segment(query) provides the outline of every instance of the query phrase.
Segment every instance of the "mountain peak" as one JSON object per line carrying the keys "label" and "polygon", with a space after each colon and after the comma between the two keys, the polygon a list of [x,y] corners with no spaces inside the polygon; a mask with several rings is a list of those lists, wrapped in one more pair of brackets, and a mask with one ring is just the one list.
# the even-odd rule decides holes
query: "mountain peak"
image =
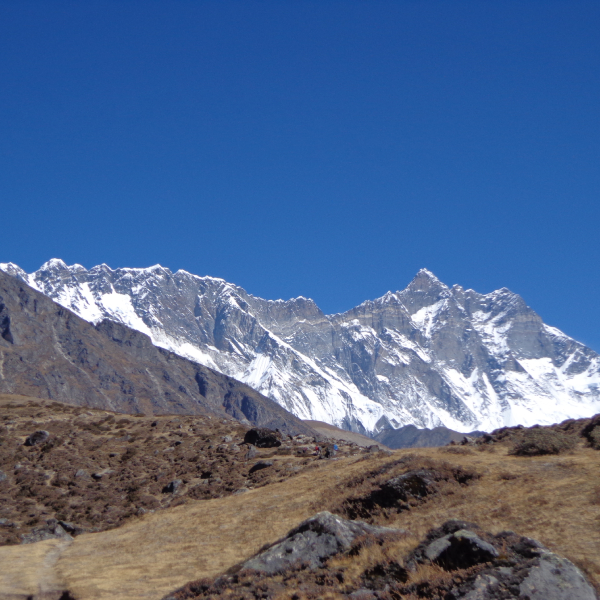
{"label": "mountain peak", "polygon": [[61,259],[54,258],[49,260],[40,267],[39,271],[54,270],[63,270],[68,268],[67,264]]}
{"label": "mountain peak", "polygon": [[415,292],[425,292],[446,290],[449,288],[437,278],[432,272],[424,268],[418,271],[418,272],[406,289]]}

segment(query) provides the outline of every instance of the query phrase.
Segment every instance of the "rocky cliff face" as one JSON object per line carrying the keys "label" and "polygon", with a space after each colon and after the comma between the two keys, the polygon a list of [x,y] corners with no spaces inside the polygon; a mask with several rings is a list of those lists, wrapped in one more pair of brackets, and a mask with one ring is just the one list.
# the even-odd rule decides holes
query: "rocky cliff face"
{"label": "rocky cliff face", "polygon": [[505,288],[485,295],[456,286],[449,288],[428,271],[421,270],[406,289],[364,303],[343,314],[325,315],[312,300],[301,297],[287,301],[262,300],[223,280],[193,275],[181,270],[175,273],[158,266],[147,269],[111,269],[104,264],[88,271],[79,265],[69,266],[54,259],[31,275],[12,264],[0,264],[0,269],[24,281],[94,324],[105,318],[125,324],[149,335],[154,343],[245,382],[301,418],[324,421],[351,430],[372,435],[386,428],[412,424],[421,427],[445,426],[457,431],[490,430],[503,425],[551,423],[570,417],[589,416],[600,410],[600,357],[590,349],[549,326],[518,296]]}
{"label": "rocky cliff face", "polygon": [[291,433],[314,433],[309,427],[275,403],[248,386],[222,374],[153,345],[148,336],[117,322],[102,319],[94,326],[17,279],[0,271],[0,393],[17,394],[128,413],[210,415],[223,418],[230,415],[244,423],[275,428]]}

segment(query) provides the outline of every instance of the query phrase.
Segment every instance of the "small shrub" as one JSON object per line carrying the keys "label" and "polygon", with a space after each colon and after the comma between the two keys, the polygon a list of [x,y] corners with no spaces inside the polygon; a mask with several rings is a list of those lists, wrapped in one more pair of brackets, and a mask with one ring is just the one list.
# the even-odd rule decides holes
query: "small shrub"
{"label": "small shrub", "polygon": [[535,428],[526,431],[514,444],[509,454],[520,456],[530,456],[553,455],[568,451],[575,446],[575,439],[572,437],[560,432],[541,428]]}
{"label": "small shrub", "polygon": [[590,433],[589,435],[590,445],[595,449],[600,450],[600,426],[596,426]]}

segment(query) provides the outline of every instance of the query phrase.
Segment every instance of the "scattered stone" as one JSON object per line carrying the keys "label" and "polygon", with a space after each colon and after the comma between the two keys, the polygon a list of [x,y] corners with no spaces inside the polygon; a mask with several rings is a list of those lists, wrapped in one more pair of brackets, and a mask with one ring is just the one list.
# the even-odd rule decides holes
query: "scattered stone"
{"label": "scattered stone", "polygon": [[7,479],[7,475],[1,470],[0,471],[0,482],[5,481]]}
{"label": "scattered stone", "polygon": [[[327,512],[322,512],[303,522],[281,539],[219,577],[191,582],[163,599],[182,600],[224,598],[348,598],[354,600],[409,598],[425,600],[598,600],[596,593],[580,571],[569,561],[554,554],[537,542],[508,531],[495,535],[481,531],[476,525],[460,521],[449,521],[429,532],[425,540],[407,556],[394,558],[395,543],[406,531],[371,526],[359,521],[350,521]],[[353,573],[360,563],[353,563],[353,557],[364,556],[361,549],[373,545],[381,546],[379,561],[369,565],[357,580]],[[426,578],[419,574],[419,566],[433,563],[442,568],[426,571]],[[345,552],[343,561],[330,562],[330,558]]]}
{"label": "scattered stone", "polygon": [[72,523],[59,520],[58,523],[67,533],[74,537],[81,534],[86,532],[87,530]]}
{"label": "scattered stone", "polygon": [[43,430],[39,430],[28,436],[25,441],[24,446],[35,446],[45,442],[49,439],[50,435],[48,431]]}
{"label": "scattered stone", "polygon": [[251,446],[248,447],[248,451],[246,453],[245,458],[246,460],[250,460],[256,457],[258,453],[255,447],[251,445]]}
{"label": "scattered stone", "polygon": [[84,469],[78,469],[75,473],[75,477],[78,478],[87,478],[89,477],[89,473]]}
{"label": "scattered stone", "polygon": [[93,474],[92,473],[92,478],[97,481],[101,480],[102,478],[111,474],[115,472],[114,470],[106,468],[100,471]]}

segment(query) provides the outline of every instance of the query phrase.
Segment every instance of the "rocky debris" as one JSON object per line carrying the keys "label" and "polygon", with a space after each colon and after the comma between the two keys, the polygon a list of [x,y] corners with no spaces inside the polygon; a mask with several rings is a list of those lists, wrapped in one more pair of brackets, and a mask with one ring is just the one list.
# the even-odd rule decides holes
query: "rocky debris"
{"label": "rocky debris", "polygon": [[58,525],[62,527],[67,533],[74,537],[81,534],[86,532],[87,530],[72,523],[63,521],[58,521]]}
{"label": "rocky debris", "polygon": [[[192,582],[167,596],[164,600],[190,600],[196,598],[242,598],[246,600],[273,600],[281,598],[345,598],[355,600],[388,600],[404,598],[434,600],[597,600],[597,594],[579,569],[568,560],[553,553],[536,541],[508,531],[494,535],[480,530],[476,525],[460,521],[450,521],[431,531],[419,545],[404,557],[394,552],[405,533],[400,530],[372,527],[364,523],[346,520],[324,511],[305,521],[283,538],[219,577]],[[375,543],[382,548],[374,553],[369,550]],[[423,578],[423,568],[436,565],[427,572]]]}
{"label": "rocky debris", "polygon": [[292,530],[281,540],[272,545],[241,565],[241,569],[248,569],[272,575],[293,568],[309,568],[313,569],[321,565],[326,558],[349,550],[357,537],[369,535],[377,537],[403,532],[382,527],[374,527],[358,521],[350,521],[325,511],[308,519]]}
{"label": "rocky debris", "polygon": [[45,442],[49,439],[50,435],[48,431],[40,430],[33,433],[26,438],[24,445],[27,446],[35,446]]}
{"label": "rocky debris", "polygon": [[281,446],[281,435],[278,431],[274,431],[266,428],[253,428],[246,432],[244,439],[244,443],[253,445],[259,448],[269,448]]}
{"label": "rocky debris", "polygon": [[53,539],[57,538],[61,539],[72,540],[73,538],[62,526],[56,519],[51,519],[47,521],[45,526],[32,529],[30,533],[21,535],[22,544],[27,544],[34,543],[48,539]]}
{"label": "rocky debris", "polygon": [[259,461],[252,466],[249,471],[250,474],[260,470],[268,468],[273,466],[273,461]]}
{"label": "rocky debris", "polygon": [[[597,600],[597,595],[580,570],[568,560],[551,552],[537,541],[521,536],[509,531],[494,535],[481,531],[475,524],[458,521],[449,521],[440,527],[431,531],[424,542],[406,559],[407,568],[414,570],[418,564],[434,563],[440,566],[444,571],[463,574],[450,580],[440,577],[437,583],[434,578],[429,584],[428,597],[435,597],[436,584],[438,596],[443,591],[446,598],[463,598],[467,600],[499,600],[511,598],[528,598],[532,600]],[[422,597],[414,585],[409,585],[403,590]]]}
{"label": "rocky debris", "polygon": [[258,453],[257,452],[256,448],[254,446],[250,445],[245,455],[245,460],[250,460],[256,457]]}
{"label": "rocky debris", "polygon": [[0,483],[6,480],[7,479],[7,475],[3,472],[5,471],[0,470]]}

